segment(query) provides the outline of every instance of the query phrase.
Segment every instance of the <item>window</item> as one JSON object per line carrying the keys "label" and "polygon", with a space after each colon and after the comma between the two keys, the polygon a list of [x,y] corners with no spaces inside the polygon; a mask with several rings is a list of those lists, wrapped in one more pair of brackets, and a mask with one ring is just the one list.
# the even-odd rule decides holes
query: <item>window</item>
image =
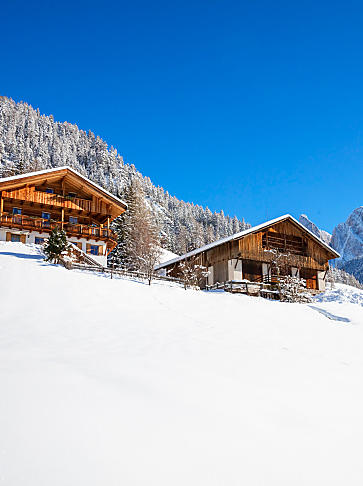
{"label": "window", "polygon": [[46,188],[46,193],[53,194],[54,193],[54,189],[52,188]]}
{"label": "window", "polygon": [[100,228],[93,224],[92,223],[91,230],[91,234],[97,236],[99,236],[100,232],[99,233]]}
{"label": "window", "polygon": [[50,213],[46,212],[42,212],[42,220],[43,218],[42,226],[45,228],[49,228],[50,226]]}
{"label": "window", "polygon": [[89,253],[93,255],[99,255],[99,245],[90,245],[90,249]]}
{"label": "window", "polygon": [[21,242],[20,235],[21,234],[11,234],[11,242]]}
{"label": "window", "polygon": [[44,243],[45,239],[40,237],[35,237],[35,244],[39,244],[40,245]]}
{"label": "window", "polygon": [[76,193],[72,192],[69,192],[68,195],[69,196],[67,197],[74,198],[76,197]]}
{"label": "window", "polygon": [[78,222],[78,218],[73,216],[69,216],[69,223],[73,224],[77,224]]}
{"label": "window", "polygon": [[13,213],[13,222],[16,223],[20,224],[22,223],[22,219],[21,212],[22,214],[22,209],[20,208],[13,207],[12,211]]}

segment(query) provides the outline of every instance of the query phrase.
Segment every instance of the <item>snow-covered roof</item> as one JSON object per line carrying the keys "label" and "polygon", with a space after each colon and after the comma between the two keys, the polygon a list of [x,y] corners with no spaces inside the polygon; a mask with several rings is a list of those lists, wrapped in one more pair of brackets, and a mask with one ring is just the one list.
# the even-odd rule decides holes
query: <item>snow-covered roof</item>
{"label": "snow-covered roof", "polygon": [[232,235],[216,241],[180,256],[171,260],[165,262],[155,267],[155,271],[185,259],[186,258],[191,257],[215,247],[230,241],[236,240],[241,238],[252,233],[259,231],[276,223],[280,222],[287,219],[291,220],[312,237],[320,244],[339,258],[340,254],[314,234],[297,220],[289,214],[284,215],[279,217],[247,229],[238,233]]}
{"label": "snow-covered roof", "polygon": [[24,178],[46,174],[47,174],[64,170],[68,170],[86,181],[93,186],[98,190],[106,194],[106,195],[120,203],[127,208],[127,204],[119,198],[102,187],[80,173],[73,168],[69,166],[60,166],[62,167],[57,167],[50,169],[46,169],[38,171],[21,174],[4,178],[0,178],[0,184],[4,182],[9,182],[17,180]]}

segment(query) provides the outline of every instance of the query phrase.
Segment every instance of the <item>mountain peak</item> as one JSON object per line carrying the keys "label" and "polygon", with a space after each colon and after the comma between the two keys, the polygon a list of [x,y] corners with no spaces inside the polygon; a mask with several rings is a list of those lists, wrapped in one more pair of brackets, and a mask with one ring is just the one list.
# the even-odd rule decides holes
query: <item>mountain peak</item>
{"label": "mountain peak", "polygon": [[319,229],[317,225],[310,220],[306,214],[301,214],[299,218],[299,222],[302,224],[314,234],[327,244],[330,244],[332,236],[331,234],[324,230]]}

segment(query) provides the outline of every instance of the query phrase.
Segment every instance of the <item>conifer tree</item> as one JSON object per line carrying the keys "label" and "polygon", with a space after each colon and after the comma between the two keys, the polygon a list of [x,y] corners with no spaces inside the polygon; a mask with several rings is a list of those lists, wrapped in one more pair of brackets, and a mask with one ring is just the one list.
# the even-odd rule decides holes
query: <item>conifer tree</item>
{"label": "conifer tree", "polygon": [[50,262],[59,263],[62,253],[66,251],[69,247],[66,236],[65,232],[57,227],[52,230],[52,231],[49,237],[44,246],[45,260]]}
{"label": "conifer tree", "polygon": [[9,98],[0,97],[0,178],[58,166],[69,165],[84,175],[119,197],[124,198],[129,186],[134,179],[138,180],[152,209],[158,220],[163,238],[163,247],[180,254],[220,238],[245,229],[245,223],[236,219],[231,219],[222,212],[212,213],[209,208],[181,201],[167,192],[161,187],[155,187],[149,177],[144,177],[138,172],[133,164],[126,164],[116,150],[90,131],[80,130],[77,126],[66,122],[62,123],[56,122],[52,116],[43,116],[26,103],[16,103]]}

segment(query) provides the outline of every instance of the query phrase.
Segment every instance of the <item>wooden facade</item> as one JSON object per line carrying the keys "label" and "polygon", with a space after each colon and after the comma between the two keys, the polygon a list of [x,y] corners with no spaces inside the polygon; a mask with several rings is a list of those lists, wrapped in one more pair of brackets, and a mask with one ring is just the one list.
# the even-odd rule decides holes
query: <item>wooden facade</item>
{"label": "wooden facade", "polygon": [[326,273],[329,267],[329,260],[339,257],[339,254],[310,232],[290,215],[287,215],[206,246],[158,266],[157,269],[175,277],[180,276],[179,265],[183,260],[193,258],[196,263],[208,268],[210,273],[205,283],[209,285],[234,280],[247,280],[251,282],[271,282],[275,277],[274,272],[276,255],[282,256],[279,266],[280,275],[296,275],[306,280],[307,288],[314,290],[324,290]]}
{"label": "wooden facade", "polygon": [[0,239],[32,243],[42,241],[56,227],[63,229],[71,241],[86,252],[105,257],[116,246],[117,238],[110,228],[111,221],[123,213],[127,206],[121,200],[69,167],[61,167],[53,169],[0,179]]}

